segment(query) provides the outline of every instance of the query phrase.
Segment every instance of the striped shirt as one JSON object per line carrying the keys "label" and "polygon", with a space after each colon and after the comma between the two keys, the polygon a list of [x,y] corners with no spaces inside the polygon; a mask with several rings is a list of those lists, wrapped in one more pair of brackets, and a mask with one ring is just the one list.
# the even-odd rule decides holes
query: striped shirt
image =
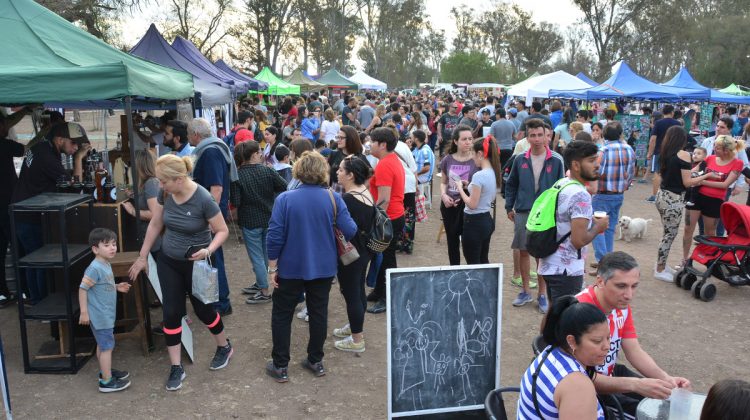
{"label": "striped shirt", "polygon": [[602,151],[601,161],[601,165],[599,173],[599,192],[624,193],[628,188],[634,176],[636,159],[634,150],[628,144],[618,141],[607,141]]}
{"label": "striped shirt", "polygon": [[[521,390],[517,410],[517,420],[559,419],[559,412],[554,400],[554,393],[557,385],[570,373],[579,372],[586,374],[585,368],[579,362],[556,347],[552,349],[549,345],[532,363],[524,374],[521,384]],[[536,383],[536,393],[539,410],[543,417],[539,417],[535,408],[532,396],[532,377],[539,367],[540,362],[549,351],[549,354],[541,367]],[[604,420],[604,413],[601,406],[597,401],[597,420]]]}

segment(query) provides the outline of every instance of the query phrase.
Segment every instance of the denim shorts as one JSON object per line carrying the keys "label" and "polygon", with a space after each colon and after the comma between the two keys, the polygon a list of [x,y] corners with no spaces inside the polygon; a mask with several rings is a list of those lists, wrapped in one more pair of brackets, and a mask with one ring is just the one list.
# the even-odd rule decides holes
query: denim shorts
{"label": "denim shorts", "polygon": [[113,328],[100,329],[96,329],[91,325],[91,329],[96,341],[100,351],[105,351],[113,349],[115,345],[115,341],[113,332]]}

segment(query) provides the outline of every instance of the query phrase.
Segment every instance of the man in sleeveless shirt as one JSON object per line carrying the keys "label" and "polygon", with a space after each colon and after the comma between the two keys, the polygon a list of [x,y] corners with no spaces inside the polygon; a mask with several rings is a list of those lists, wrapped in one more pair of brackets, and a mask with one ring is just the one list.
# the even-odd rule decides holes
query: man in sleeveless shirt
{"label": "man in sleeveless shirt", "polygon": [[[690,381],[684,378],[670,375],[658,366],[651,356],[643,350],[639,343],[633,319],[633,315],[630,303],[634,297],[640,278],[640,271],[637,261],[627,253],[617,251],[605,255],[600,261],[595,285],[589,287],[576,296],[580,302],[590,303],[600,308],[607,315],[610,331],[610,349],[604,364],[596,367],[598,374],[593,381],[598,394],[612,394],[618,399],[626,414],[626,418],[633,418],[638,404],[643,397],[665,399],[670,396],[673,388],[690,388]],[[616,362],[621,349],[627,360],[643,377]]]}

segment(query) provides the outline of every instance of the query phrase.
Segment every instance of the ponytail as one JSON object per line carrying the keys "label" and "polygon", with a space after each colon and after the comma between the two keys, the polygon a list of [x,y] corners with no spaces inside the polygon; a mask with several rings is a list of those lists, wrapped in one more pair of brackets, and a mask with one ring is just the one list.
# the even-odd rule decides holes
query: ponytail
{"label": "ponytail", "polygon": [[502,171],[498,145],[492,137],[489,135],[484,138],[480,138],[474,141],[473,148],[474,152],[479,152],[483,153],[484,158],[490,161],[496,180],[496,186],[500,187],[502,183]]}
{"label": "ponytail", "polygon": [[563,296],[554,302],[547,316],[543,332],[544,341],[552,346],[562,348],[563,350],[570,351],[567,339],[568,335],[572,335],[577,343],[580,343],[581,336],[587,332],[592,325],[608,322],[606,316],[600,309],[593,305],[586,303],[579,303],[577,299],[573,296]]}

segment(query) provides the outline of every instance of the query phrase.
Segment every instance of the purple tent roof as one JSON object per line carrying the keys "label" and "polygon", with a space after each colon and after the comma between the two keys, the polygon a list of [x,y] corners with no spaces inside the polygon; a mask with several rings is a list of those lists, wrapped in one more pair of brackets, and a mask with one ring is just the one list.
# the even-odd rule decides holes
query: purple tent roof
{"label": "purple tent roof", "polygon": [[244,92],[249,90],[250,82],[238,78],[217,67],[206,58],[193,43],[178,35],[171,45],[173,49],[197,66],[219,79],[231,81],[237,88],[238,92]]}
{"label": "purple tent roof", "polygon": [[253,78],[249,76],[239,72],[234,69],[221,59],[219,59],[213,64],[218,68],[224,71],[228,74],[230,74],[239,79],[248,81],[251,85],[249,89],[257,91],[263,91],[268,89],[268,84],[262,81]]}
{"label": "purple tent roof", "polygon": [[130,54],[134,55],[153,62],[159,64],[178,70],[182,70],[187,72],[199,79],[219,85],[223,87],[233,87],[233,80],[227,77],[220,78],[206,71],[189,60],[173,49],[163,37],[156,28],[154,24],[151,24],[148,30],[137,44],[130,50]]}

